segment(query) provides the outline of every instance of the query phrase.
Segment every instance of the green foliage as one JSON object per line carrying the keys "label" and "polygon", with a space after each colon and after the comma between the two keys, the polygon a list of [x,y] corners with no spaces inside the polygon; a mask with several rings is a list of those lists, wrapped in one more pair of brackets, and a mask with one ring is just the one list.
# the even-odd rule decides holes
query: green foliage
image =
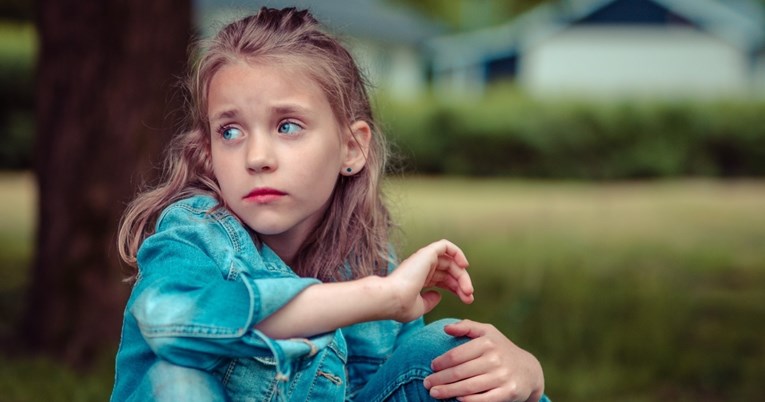
{"label": "green foliage", "polygon": [[34,127],[34,85],[33,81],[36,45],[36,34],[32,23],[18,23],[0,22],[0,168],[29,168],[31,164]]}
{"label": "green foliage", "polygon": [[380,100],[383,120],[389,135],[401,153],[408,171],[423,174],[439,173],[486,176],[502,175],[547,178],[608,179],[690,176],[730,177],[765,175],[765,102],[728,101],[708,102],[627,102],[543,101],[531,99],[505,88],[496,91],[479,101],[437,102],[431,99],[401,104]]}
{"label": "green foliage", "polygon": [[506,22],[521,13],[541,4],[556,2],[556,0],[516,0],[510,1],[500,0],[389,0],[388,1],[406,6],[418,11],[433,19],[441,21],[458,30],[470,30]]}

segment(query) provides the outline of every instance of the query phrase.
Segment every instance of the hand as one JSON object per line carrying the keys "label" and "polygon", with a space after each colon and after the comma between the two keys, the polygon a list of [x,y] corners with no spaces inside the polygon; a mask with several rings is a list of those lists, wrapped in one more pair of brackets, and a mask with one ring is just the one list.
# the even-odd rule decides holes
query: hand
{"label": "hand", "polygon": [[466,402],[479,401],[521,401],[536,402],[542,397],[544,386],[544,379],[541,366],[534,356],[515,345],[492,325],[463,320],[463,321],[445,326],[445,332],[456,337],[466,336],[473,339],[439,356],[431,362],[434,373],[425,378],[424,383],[431,396],[438,399],[453,398]]}
{"label": "hand", "polygon": [[456,295],[465,303],[473,303],[473,286],[469,275],[466,270],[468,262],[463,252],[454,244],[446,240],[441,240],[423,247],[401,263],[393,272],[383,279],[391,286],[396,305],[395,311],[391,318],[403,322],[408,322],[432,310],[439,302],[441,298],[440,294],[434,290],[423,290],[427,288],[437,287],[450,291]]}

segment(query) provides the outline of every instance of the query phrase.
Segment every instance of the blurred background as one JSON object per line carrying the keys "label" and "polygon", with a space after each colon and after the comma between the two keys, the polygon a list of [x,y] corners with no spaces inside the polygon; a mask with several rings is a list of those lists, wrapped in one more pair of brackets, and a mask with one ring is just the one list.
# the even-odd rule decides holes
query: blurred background
{"label": "blurred background", "polygon": [[229,20],[254,12],[260,5],[307,7],[350,46],[370,79],[376,112],[397,153],[385,189],[401,226],[400,245],[402,255],[443,236],[462,246],[470,260],[477,302],[465,307],[449,296],[427,319],[454,316],[491,322],[515,342],[536,355],[545,369],[547,394],[557,401],[711,401],[758,400],[765,392],[765,100],[765,0],[328,0],[316,1],[174,0],[162,1],[0,0],[0,387],[3,401],[101,401],[109,398],[123,306],[129,292],[114,244],[117,223],[126,203],[144,183],[155,181],[163,147],[180,125],[178,79],[183,76],[190,40],[209,36]]}

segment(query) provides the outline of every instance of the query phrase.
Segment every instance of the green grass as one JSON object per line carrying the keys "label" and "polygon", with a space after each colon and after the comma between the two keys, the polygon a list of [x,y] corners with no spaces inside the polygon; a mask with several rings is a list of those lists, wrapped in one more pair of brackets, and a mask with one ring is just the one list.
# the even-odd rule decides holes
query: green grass
{"label": "green grass", "polygon": [[113,380],[113,360],[108,359],[98,364],[99,370],[84,374],[71,371],[45,358],[0,358],[0,386],[3,390],[3,395],[0,400],[10,402],[102,402],[108,400]]}
{"label": "green grass", "polygon": [[536,354],[545,367],[547,391],[554,399],[570,401],[651,400],[714,400],[757,399],[765,390],[758,379],[765,370],[765,323],[765,220],[765,182],[679,181],[599,184],[498,180],[412,179],[391,182],[391,189],[398,199],[394,207],[407,234],[406,251],[443,236],[461,245],[469,259],[476,289],[476,303],[465,307],[449,296],[431,317],[461,316],[493,323],[515,341]]}
{"label": "green grass", "polygon": [[[392,179],[387,186],[392,208],[403,228],[402,255],[438,238],[448,238],[465,249],[476,289],[476,303],[466,307],[448,295],[429,317],[456,316],[491,322],[518,344],[536,354],[545,369],[547,392],[556,401],[719,401],[759,399],[765,391],[761,379],[765,369],[765,219],[765,181],[677,181],[598,183],[422,178]],[[18,298],[28,280],[26,269],[31,251],[34,189],[27,175],[0,174],[0,285],[0,328],[8,330],[18,311]],[[105,400],[111,387],[111,355],[94,374],[75,374],[47,360],[0,357],[0,385],[3,401]]]}

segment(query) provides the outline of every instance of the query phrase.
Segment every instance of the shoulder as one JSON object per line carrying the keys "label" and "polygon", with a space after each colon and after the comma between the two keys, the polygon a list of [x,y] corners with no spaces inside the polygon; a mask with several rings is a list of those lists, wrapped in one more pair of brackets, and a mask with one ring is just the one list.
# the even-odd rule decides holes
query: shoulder
{"label": "shoulder", "polygon": [[152,239],[168,239],[206,249],[215,254],[221,249],[230,249],[234,254],[241,253],[254,246],[251,237],[239,220],[213,197],[209,195],[195,195],[175,202],[166,207],[161,213],[156,224],[155,233],[144,241],[150,243]]}
{"label": "shoulder", "polygon": [[220,231],[234,241],[243,236],[249,237],[241,222],[229,210],[223,206],[213,196],[200,194],[176,201],[164,209],[158,219],[156,226],[157,233],[182,227],[186,227],[198,231]]}
{"label": "shoulder", "polygon": [[157,231],[173,223],[180,223],[184,221],[195,221],[199,219],[207,219],[212,217],[210,213],[216,209],[220,209],[220,204],[216,199],[209,195],[203,195],[196,195],[176,201],[165,208],[161,213],[157,222]]}

